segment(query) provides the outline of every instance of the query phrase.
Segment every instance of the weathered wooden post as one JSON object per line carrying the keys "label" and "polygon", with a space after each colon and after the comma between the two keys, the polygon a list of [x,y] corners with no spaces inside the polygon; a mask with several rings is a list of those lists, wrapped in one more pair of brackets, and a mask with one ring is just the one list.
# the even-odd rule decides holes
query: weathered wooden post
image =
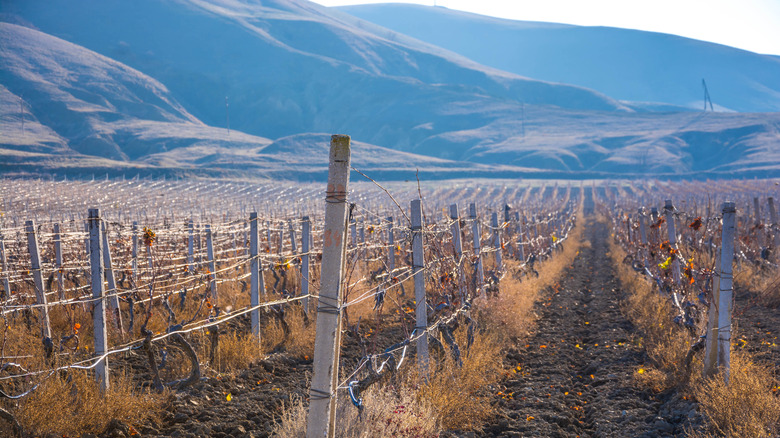
{"label": "weathered wooden post", "polygon": [[501,230],[500,226],[498,222],[498,214],[494,212],[491,219],[492,220],[493,236],[493,245],[495,252],[495,261],[497,273],[498,272],[502,271],[503,267],[502,262],[502,251],[501,234]]}
{"label": "weathered wooden post", "polygon": [[326,203],[325,224],[323,238],[323,257],[321,266],[322,276],[320,292],[318,299],[313,370],[307,425],[307,438],[335,437],[335,416],[337,396],[336,392],[339,366],[339,355],[341,336],[341,315],[342,279],[345,268],[346,234],[348,215],[347,197],[350,165],[350,136],[335,135],[331,137],[329,170],[326,194]]}
{"label": "weathered wooden post", "polygon": [[51,338],[51,333],[49,315],[49,311],[47,301],[46,292],[41,269],[41,261],[38,246],[35,222],[29,219],[25,224],[26,232],[28,240],[28,247],[31,259],[31,270],[34,281],[37,304],[40,305],[42,320],[42,338]]}
{"label": "weathered wooden post", "polygon": [[730,352],[732,303],[733,289],[732,291],[733,269],[735,224],[736,208],[734,202],[725,202],[722,209],[723,217],[722,236],[720,266],[718,329],[717,335],[718,341],[718,366],[723,369],[725,383],[729,384],[730,372]]}
{"label": "weathered wooden post", "polygon": [[423,226],[422,217],[421,200],[417,199],[411,201],[411,222],[414,282],[415,288],[416,331],[418,335],[423,333],[418,339],[416,345],[419,370],[423,378],[427,380],[428,374],[429,354],[428,350],[427,319],[427,303],[425,285],[425,265],[423,247]]}
{"label": "weathered wooden post", "polygon": [[132,225],[132,233],[133,231],[132,240],[132,272],[134,284],[137,286],[139,281],[138,274],[138,224],[135,220]]}
{"label": "weathered wooden post", "polygon": [[460,223],[458,204],[456,203],[450,205],[450,209],[451,229],[458,271],[458,281],[461,301],[465,300],[466,292],[465,294],[466,282],[463,264],[464,263]]}
{"label": "weathered wooden post", "polygon": [[6,299],[10,298],[11,294],[10,283],[9,279],[6,253],[4,241],[4,237],[2,233],[0,233],[0,267],[2,267],[2,282],[5,294]]}
{"label": "weathered wooden post", "polygon": [[516,212],[515,214],[517,242],[517,248],[518,254],[517,256],[519,260],[524,261],[525,259],[523,230],[521,217],[519,212]]}
{"label": "weathered wooden post", "polygon": [[[96,357],[102,357],[108,350],[105,312],[106,306],[105,291],[103,282],[104,274],[104,267],[99,209],[89,209],[88,223],[90,248],[91,283],[93,302],[94,350]],[[96,378],[105,392],[109,387],[109,374],[108,357],[100,360],[95,369],[96,373]]]}
{"label": "weathered wooden post", "polygon": [[[260,290],[264,290],[264,281],[262,271],[262,266],[259,254],[259,232],[257,212],[250,212],[250,255],[251,259],[250,264],[250,306],[255,307],[259,305]],[[256,338],[259,345],[261,339],[259,309],[255,309],[250,312],[251,326],[252,333]]]}
{"label": "weathered wooden post", "polygon": [[309,306],[309,298],[304,296],[309,294],[310,287],[310,271],[311,231],[311,222],[309,216],[304,216],[302,220],[302,245],[301,268],[301,294],[303,297],[302,304],[304,312],[308,314]]}
{"label": "weathered wooden post", "polygon": [[207,250],[207,259],[209,266],[209,277],[211,293],[211,296],[215,306],[218,306],[218,297],[216,279],[216,264],[214,258],[213,244],[212,237],[212,233],[210,224],[206,224],[205,226]]}
{"label": "weathered wooden post", "polygon": [[778,230],[778,219],[773,197],[769,197],[768,199],[770,218],[771,223],[772,243],[772,249],[775,254],[775,260],[780,259],[780,230]]}
{"label": "weathered wooden post", "polygon": [[469,207],[470,218],[473,222],[472,226],[474,254],[476,258],[476,265],[475,269],[476,273],[476,294],[478,295],[484,283],[484,273],[482,260],[480,239],[481,235],[481,230],[480,223],[477,216],[475,203],[471,203]]}
{"label": "weathered wooden post", "polygon": [[388,259],[388,275],[391,280],[393,276],[392,274],[395,269],[395,253],[394,228],[394,221],[393,217],[387,217],[388,227],[388,242],[389,246]]}
{"label": "weathered wooden post", "polygon": [[[674,206],[671,200],[665,200],[664,212],[667,224],[668,238],[671,248],[677,250],[677,239],[675,227],[674,210]],[[676,286],[681,284],[681,273],[679,261],[677,255],[671,255],[672,259],[673,278]]]}
{"label": "weathered wooden post", "polygon": [[54,235],[55,259],[55,266],[57,277],[58,299],[63,301],[64,297],[63,268],[62,254],[60,224],[56,222],[53,227]]}
{"label": "weathered wooden post", "polygon": [[192,219],[190,219],[187,224],[188,230],[188,247],[187,268],[189,274],[194,274],[195,271],[194,266],[194,224]]}
{"label": "weathered wooden post", "polygon": [[113,315],[116,326],[122,338],[124,332],[118,297],[118,291],[116,287],[115,275],[112,266],[112,261],[107,230],[104,221],[101,221],[103,259],[105,272],[105,277],[108,284],[108,305]]}

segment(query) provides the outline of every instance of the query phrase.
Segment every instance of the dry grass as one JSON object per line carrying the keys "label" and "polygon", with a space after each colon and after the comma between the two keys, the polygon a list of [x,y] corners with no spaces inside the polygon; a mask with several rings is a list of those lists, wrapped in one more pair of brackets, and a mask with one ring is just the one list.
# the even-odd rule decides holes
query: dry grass
{"label": "dry grass", "polygon": [[229,333],[220,336],[216,358],[216,363],[212,365],[218,372],[227,373],[244,370],[257,360],[262,357],[262,353],[260,343],[254,335],[250,334],[243,335],[231,330]]}
{"label": "dry grass", "polygon": [[[499,381],[503,370],[501,358],[502,343],[499,336],[491,332],[477,333],[470,348],[466,351],[466,327],[462,327],[455,332],[456,340],[461,347],[463,355],[463,365],[459,366],[449,357],[431,375],[428,382],[418,387],[418,399],[425,405],[430,405],[439,424],[447,430],[479,430],[484,423],[496,413],[495,409],[491,404],[492,395],[489,391],[489,387]],[[420,381],[414,375],[410,381]]]}
{"label": "dry grass", "polygon": [[[440,429],[434,407],[420,401],[414,391],[405,385],[396,391],[386,387],[373,387],[362,394],[364,408],[361,413],[354,407],[348,397],[339,397],[336,416],[339,420],[336,424],[335,436],[342,438],[406,437],[411,438],[438,438]],[[300,399],[292,403],[275,426],[272,435],[282,438],[296,438],[305,436],[307,409],[307,405]]]}
{"label": "dry grass", "polygon": [[540,291],[555,284],[560,278],[561,274],[566,267],[570,266],[582,247],[591,243],[582,240],[582,226],[574,228],[571,235],[563,245],[563,251],[544,261],[538,263],[536,267],[539,274],[538,278],[532,274],[520,277],[516,274],[522,271],[520,262],[511,259],[505,261],[505,267],[507,274],[501,279],[499,297],[479,301],[476,306],[479,320],[486,325],[487,330],[507,337],[506,342],[513,342],[525,337],[533,324],[533,304],[539,297]]}
{"label": "dry grass", "polygon": [[79,436],[85,433],[99,434],[103,432],[113,419],[119,420],[132,427],[151,420],[159,421],[159,416],[167,399],[167,395],[156,394],[136,389],[128,376],[114,377],[109,390],[104,395],[92,377],[83,372],[70,372],[70,379],[57,375],[52,376],[41,383],[37,390],[19,402],[18,406],[8,408],[29,436],[41,436],[54,433],[59,436]]}
{"label": "dry grass", "polygon": [[752,362],[748,355],[734,352],[731,358],[730,384],[726,386],[722,375],[717,375],[693,386],[693,393],[700,404],[703,412],[708,421],[710,436],[743,437],[776,437],[780,431],[780,400],[775,396],[778,386],[772,367],[762,366]]}
{"label": "dry grass", "polygon": [[[629,266],[623,263],[626,254],[622,248],[610,240],[610,257],[623,290],[630,291],[622,306],[623,313],[641,330],[642,336],[639,340],[653,363],[642,373],[635,373],[635,380],[643,386],[658,392],[686,383],[691,377],[691,371],[685,366],[685,359],[691,345],[691,338],[682,330],[672,323],[672,307],[667,298],[660,295],[653,289],[653,285],[645,278],[639,275]],[[697,368],[695,364],[690,369]]]}

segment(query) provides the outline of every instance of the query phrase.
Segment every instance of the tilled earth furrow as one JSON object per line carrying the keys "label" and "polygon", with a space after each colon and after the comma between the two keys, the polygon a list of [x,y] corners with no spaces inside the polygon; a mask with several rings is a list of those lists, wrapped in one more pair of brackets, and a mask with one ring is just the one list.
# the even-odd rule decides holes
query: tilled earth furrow
{"label": "tilled earth furrow", "polygon": [[[539,316],[535,332],[524,346],[507,354],[507,360],[517,362],[514,376],[505,382],[507,398],[502,398],[498,403],[503,415],[482,432],[481,436],[610,437],[644,437],[675,436],[682,433],[688,412],[675,394],[655,395],[636,386],[632,375],[642,368],[646,355],[635,340],[635,329],[619,310],[621,292],[607,255],[607,225],[590,221],[586,224],[585,236],[590,245],[585,245],[571,267],[566,270],[561,279],[535,307]],[[675,407],[674,412],[669,408],[670,401]]]}

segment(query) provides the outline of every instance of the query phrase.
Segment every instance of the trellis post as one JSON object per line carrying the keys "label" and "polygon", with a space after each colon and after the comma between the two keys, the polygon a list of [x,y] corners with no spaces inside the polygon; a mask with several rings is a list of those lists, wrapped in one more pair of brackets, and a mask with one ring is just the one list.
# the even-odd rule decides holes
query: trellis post
{"label": "trellis post", "polygon": [[736,208],[734,202],[725,202],[722,209],[723,215],[722,237],[719,279],[720,277],[719,293],[718,330],[717,334],[718,342],[718,366],[723,369],[725,383],[729,384],[730,372],[730,354],[732,302],[733,290],[732,291],[733,272],[734,242]]}
{"label": "trellis post", "polygon": [[[674,206],[671,200],[666,200],[664,208],[665,217],[667,224],[668,238],[671,248],[677,250],[677,241],[674,214]],[[672,258],[673,279],[674,279],[675,285],[680,285],[681,279],[681,274],[679,261],[677,256],[673,253]]]}
{"label": "trellis post", "polygon": [[309,294],[310,286],[310,275],[311,227],[311,222],[309,216],[304,216],[302,219],[302,238],[301,275],[301,295],[306,297],[302,299],[302,304],[304,312],[308,314],[309,298],[305,296]]}
{"label": "trellis post", "polygon": [[395,254],[394,227],[394,221],[393,217],[387,217],[386,220],[388,223],[389,228],[388,231],[388,242],[389,246],[388,261],[388,275],[391,280],[393,276],[392,274],[395,269]]}
{"label": "trellis post", "polygon": [[498,272],[502,271],[503,267],[502,262],[502,254],[501,233],[501,229],[498,220],[498,216],[497,212],[493,212],[491,220],[492,220],[493,236],[493,245],[495,252],[495,261],[497,273]]}
{"label": "trellis post", "polygon": [[6,254],[4,239],[3,235],[0,231],[0,264],[2,268],[2,281],[6,299],[10,298],[11,294],[10,284],[8,272],[8,268]]}
{"label": "trellis post", "polygon": [[207,250],[207,259],[209,266],[209,276],[210,282],[211,296],[215,306],[219,305],[218,304],[218,299],[216,279],[216,264],[214,258],[213,243],[212,236],[212,232],[210,224],[206,224],[205,226]]}
{"label": "trellis post", "polygon": [[64,300],[63,270],[63,266],[62,265],[63,261],[62,257],[61,236],[60,224],[55,222],[54,227],[54,236],[55,258],[55,266],[57,277],[58,296],[60,300]]}
{"label": "trellis post", "polygon": [[31,220],[25,222],[26,233],[28,240],[28,247],[31,259],[31,269],[34,281],[37,304],[40,305],[42,320],[42,334],[43,338],[51,338],[51,333],[49,315],[46,293],[41,267],[41,261],[38,246],[35,222]]}
{"label": "trellis post", "polygon": [[101,221],[103,259],[105,271],[105,277],[108,284],[108,305],[112,312],[116,326],[121,336],[124,331],[119,304],[118,293],[116,286],[115,277],[112,265],[112,261],[107,230],[105,224],[105,222]]}
{"label": "trellis post", "polygon": [[[104,267],[99,209],[89,209],[88,222],[90,249],[91,283],[93,302],[94,351],[96,357],[101,357],[108,351],[105,310],[106,306],[105,292],[103,280],[104,276]],[[108,357],[100,360],[96,366],[96,378],[105,392],[109,387],[109,376]]]}
{"label": "trellis post", "polygon": [[187,261],[188,265],[188,273],[193,275],[195,271],[194,268],[194,224],[192,219],[190,219],[187,224],[188,230],[188,256]]}
{"label": "trellis post", "polygon": [[464,261],[461,234],[459,211],[457,203],[455,203],[450,205],[449,215],[452,222],[451,226],[451,230],[455,252],[457,268],[459,289],[461,296],[461,300],[465,300],[465,293],[464,288],[466,284],[465,276],[463,266]]}
{"label": "trellis post", "polygon": [[775,255],[775,259],[778,260],[778,251],[780,251],[780,233],[778,229],[777,211],[776,210],[773,197],[769,197],[768,199],[770,218],[771,223],[772,241],[772,248]]}
{"label": "trellis post", "polygon": [[518,254],[517,256],[520,261],[524,261],[525,259],[522,222],[521,217],[519,212],[515,212],[515,221],[517,241],[517,248]]}
{"label": "trellis post", "polygon": [[470,217],[472,221],[473,243],[474,252],[476,259],[476,294],[478,295],[484,283],[484,274],[480,244],[481,230],[480,223],[477,217],[476,208],[476,203],[471,203],[469,207]]}
{"label": "trellis post", "polygon": [[419,337],[416,344],[419,369],[423,378],[427,380],[429,359],[427,332],[427,305],[425,285],[425,267],[423,247],[423,229],[421,199],[411,200],[411,223],[414,279],[415,293],[416,326],[415,331]]}
{"label": "trellis post", "polygon": [[[261,261],[259,257],[259,236],[258,217],[257,212],[250,212],[250,255],[251,259],[250,264],[250,306],[254,308],[259,305],[260,289],[264,289]],[[259,346],[261,338],[259,313],[259,309],[255,309],[250,312],[251,326],[252,333],[256,338]]]}
{"label": "trellis post", "polygon": [[134,282],[137,286],[139,281],[138,274],[138,224],[135,220],[132,225],[132,233],[133,231],[132,240],[132,273]]}
{"label": "trellis post", "polygon": [[350,136],[335,135],[331,137],[328,179],[326,199],[325,226],[323,232],[323,257],[321,267],[322,275],[320,293],[318,299],[313,373],[310,394],[310,401],[307,422],[307,438],[335,437],[336,394],[339,365],[339,355],[341,336],[342,277],[345,269],[346,241],[346,232],[348,217],[347,197],[350,165]]}

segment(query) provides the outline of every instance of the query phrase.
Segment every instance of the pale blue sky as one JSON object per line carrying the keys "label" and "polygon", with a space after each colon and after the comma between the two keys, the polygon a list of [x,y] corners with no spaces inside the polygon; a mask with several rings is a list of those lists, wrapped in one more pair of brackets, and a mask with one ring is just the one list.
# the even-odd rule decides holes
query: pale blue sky
{"label": "pale blue sky", "polygon": [[[593,26],[597,25],[636,29],[675,34],[691,38],[719,43],[759,53],[780,55],[780,0],[435,0],[439,6],[486,15],[520,20],[543,21]],[[387,3],[387,0],[312,0],[317,3],[328,6],[371,3]],[[434,5],[434,0],[409,0],[401,2]]]}

